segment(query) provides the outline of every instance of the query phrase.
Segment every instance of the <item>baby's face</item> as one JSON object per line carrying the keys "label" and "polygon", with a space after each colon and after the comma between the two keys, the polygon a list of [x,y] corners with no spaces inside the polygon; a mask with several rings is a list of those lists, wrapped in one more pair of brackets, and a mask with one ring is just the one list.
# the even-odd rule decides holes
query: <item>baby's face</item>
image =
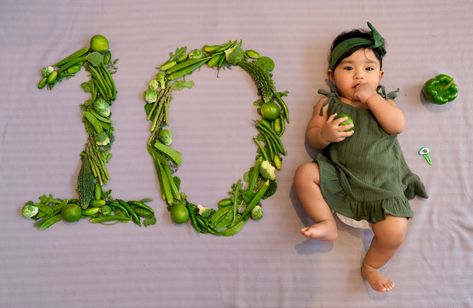
{"label": "baby's face", "polygon": [[356,87],[361,84],[367,84],[371,88],[376,89],[384,73],[380,67],[380,63],[371,49],[359,49],[350,56],[345,58],[337,65],[335,69],[330,75],[331,80],[334,82],[338,90],[340,96],[348,99],[354,101],[353,95],[354,95]]}

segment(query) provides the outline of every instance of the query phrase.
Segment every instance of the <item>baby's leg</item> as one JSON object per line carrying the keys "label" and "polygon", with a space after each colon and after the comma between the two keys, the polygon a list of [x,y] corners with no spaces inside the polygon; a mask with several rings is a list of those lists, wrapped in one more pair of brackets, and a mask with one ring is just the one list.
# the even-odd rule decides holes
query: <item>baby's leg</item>
{"label": "baby's leg", "polygon": [[335,221],[330,209],[323,197],[319,188],[320,178],[319,166],[315,163],[305,163],[297,168],[294,178],[294,183],[298,197],[303,207],[310,218],[316,223],[311,226],[307,227],[301,229],[301,233],[308,238],[323,240],[335,240],[337,237],[337,230]]}
{"label": "baby's leg", "polygon": [[391,291],[395,286],[393,282],[382,274],[379,270],[382,266],[386,264],[399,248],[405,238],[407,227],[407,219],[403,217],[386,216],[386,219],[378,223],[372,225],[374,236],[363,262],[361,270],[363,278],[367,279],[373,289],[380,292],[384,292]]}

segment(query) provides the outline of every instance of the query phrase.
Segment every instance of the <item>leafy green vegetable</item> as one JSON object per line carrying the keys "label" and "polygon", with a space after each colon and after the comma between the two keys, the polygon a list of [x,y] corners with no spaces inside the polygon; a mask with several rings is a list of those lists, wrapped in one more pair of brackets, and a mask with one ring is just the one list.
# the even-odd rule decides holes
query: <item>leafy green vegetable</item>
{"label": "leafy green vegetable", "polygon": [[100,115],[104,117],[109,117],[111,112],[109,103],[102,98],[99,98],[94,101],[94,110]]}
{"label": "leafy green vegetable", "polygon": [[97,52],[92,52],[87,55],[87,61],[95,67],[99,67],[103,62],[103,56],[101,53]]}

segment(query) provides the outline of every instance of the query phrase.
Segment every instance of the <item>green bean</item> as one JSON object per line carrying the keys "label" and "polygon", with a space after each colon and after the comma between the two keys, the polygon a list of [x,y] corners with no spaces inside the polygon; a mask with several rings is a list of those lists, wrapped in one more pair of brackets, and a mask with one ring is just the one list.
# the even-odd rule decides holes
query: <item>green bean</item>
{"label": "green bean", "polygon": [[99,72],[91,65],[87,65],[87,69],[91,74],[94,80],[95,79],[97,81],[97,85],[102,88],[103,92],[108,95],[106,96],[103,97],[105,98],[109,98],[106,100],[111,100],[111,98],[113,95],[109,92],[110,90],[105,84]]}
{"label": "green bean", "polygon": [[87,53],[89,50],[89,48],[88,47],[84,47],[71,54],[58,62],[52,65],[57,67],[61,66],[66,63],[75,58],[80,57]]}
{"label": "green bean", "polygon": [[117,98],[116,97],[116,94],[117,92],[115,84],[110,72],[109,71],[102,63],[101,67],[100,67],[104,74],[103,74],[106,79],[107,79],[111,90],[113,95],[113,99]]}
{"label": "green bean", "polygon": [[134,223],[140,226],[141,226],[141,222],[140,219],[131,206],[126,202],[122,200],[118,200],[118,201],[122,206],[126,208],[132,219]]}
{"label": "green bean", "polygon": [[264,158],[264,159],[269,161],[267,154],[263,147],[258,141],[256,137],[253,137],[253,139],[256,144],[260,150]]}
{"label": "green bean", "polygon": [[283,99],[281,97],[279,93],[275,93],[274,91],[274,95],[276,98],[276,100],[280,106],[283,110],[284,116],[285,114],[285,118],[287,121],[288,124],[290,122],[289,117],[289,111],[287,106]]}
{"label": "green bean", "polygon": [[122,204],[117,201],[115,201],[109,204],[111,205],[109,206],[119,208],[121,210],[122,210],[127,217],[130,217],[130,213],[128,211]]}
{"label": "green bean", "polygon": [[128,203],[136,207],[138,207],[148,211],[152,213],[154,213],[154,212],[153,208],[152,208],[144,203],[145,202],[135,201],[128,201]]}

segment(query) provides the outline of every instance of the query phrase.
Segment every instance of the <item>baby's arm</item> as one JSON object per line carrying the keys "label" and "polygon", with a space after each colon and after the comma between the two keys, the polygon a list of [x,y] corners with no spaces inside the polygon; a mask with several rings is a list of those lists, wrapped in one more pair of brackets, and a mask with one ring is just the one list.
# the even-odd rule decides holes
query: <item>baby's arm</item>
{"label": "baby's arm", "polygon": [[[309,144],[319,150],[321,150],[328,146],[330,143],[342,141],[347,137],[352,135],[354,131],[345,131],[353,127],[353,124],[342,126],[339,125],[347,118],[334,119],[337,114],[336,113],[328,116],[328,106],[323,107],[326,97],[322,97],[316,105],[314,109],[313,114],[307,126],[306,133],[306,139]],[[321,116],[319,111],[323,108],[323,113]]]}
{"label": "baby's arm", "polygon": [[357,89],[355,96],[363,103],[367,103],[368,107],[375,117],[383,129],[389,134],[397,134],[401,133],[404,129],[405,125],[405,117],[403,112],[398,108],[393,100],[387,100],[380,96],[374,89],[370,89],[363,85],[359,85]]}

